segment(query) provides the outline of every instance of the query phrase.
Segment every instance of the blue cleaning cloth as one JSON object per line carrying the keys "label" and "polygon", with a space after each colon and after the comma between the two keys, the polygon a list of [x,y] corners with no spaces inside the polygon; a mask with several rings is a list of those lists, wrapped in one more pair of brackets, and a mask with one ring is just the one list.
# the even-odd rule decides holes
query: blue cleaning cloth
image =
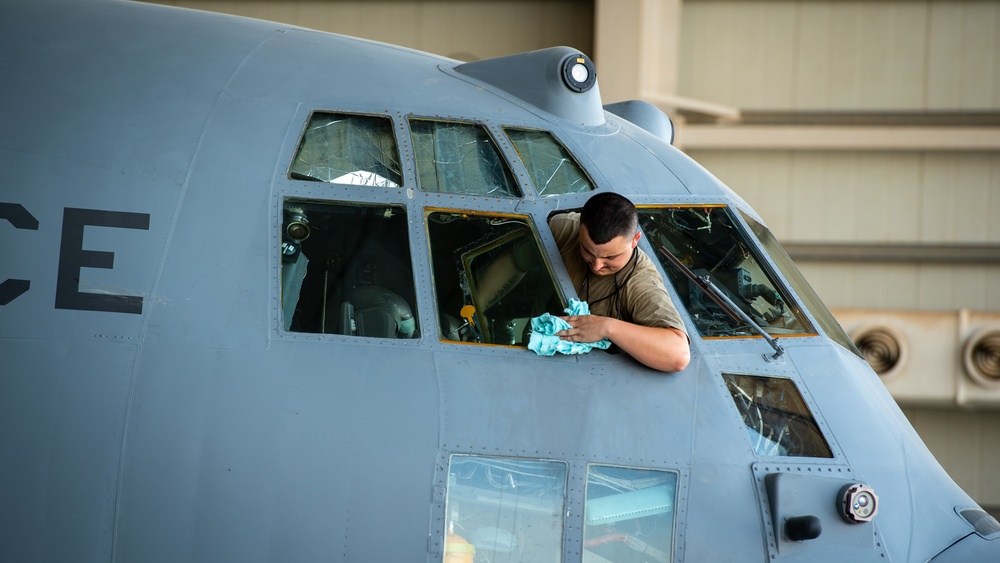
{"label": "blue cleaning cloth", "polygon": [[[528,349],[534,351],[537,355],[551,356],[558,352],[564,354],[577,354],[588,353],[592,348],[608,349],[612,343],[607,339],[588,343],[566,341],[555,335],[559,331],[572,328],[567,322],[557,316],[546,313],[531,319],[532,331],[529,338]],[[588,303],[571,298],[569,307],[564,310],[567,315],[573,316],[590,314]]]}

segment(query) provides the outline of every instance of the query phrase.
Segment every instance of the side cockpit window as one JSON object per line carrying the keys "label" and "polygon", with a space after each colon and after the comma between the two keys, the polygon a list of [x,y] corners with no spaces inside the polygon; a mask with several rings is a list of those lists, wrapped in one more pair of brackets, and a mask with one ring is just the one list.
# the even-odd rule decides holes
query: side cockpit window
{"label": "side cockpit window", "polygon": [[419,188],[426,192],[515,197],[520,197],[521,193],[514,178],[496,145],[484,126],[479,124],[411,118],[409,124],[415,157]]}
{"label": "side cockpit window", "polygon": [[504,128],[505,132],[513,144],[539,195],[543,197],[592,191],[594,187],[586,174],[570,153],[559,143],[551,133],[544,131],[514,128]]}
{"label": "side cockpit window", "polygon": [[397,187],[403,184],[398,147],[394,138],[391,120],[387,117],[317,112],[312,115],[301,140],[289,173],[293,179],[378,187]]}
{"label": "side cockpit window", "polygon": [[527,217],[508,215],[438,210],[427,212],[426,221],[431,248],[435,297],[439,311],[440,335],[443,340],[523,346],[527,344],[530,330],[530,319],[545,312],[560,311],[563,306],[534,228]]}
{"label": "side cockpit window", "polygon": [[418,334],[413,276],[410,256],[407,217],[405,207],[391,205],[303,201],[285,200],[283,212],[281,261],[281,305],[284,329],[288,331],[390,338],[415,338]]}
{"label": "side cockpit window", "polygon": [[[680,206],[676,207],[644,207],[639,209],[639,224],[702,337],[733,337],[754,336],[758,334],[729,303],[733,304],[771,336],[810,335],[816,333],[799,306],[773,273],[726,206]],[[728,301],[714,291],[706,290],[690,278],[691,273],[698,278],[707,279]]]}

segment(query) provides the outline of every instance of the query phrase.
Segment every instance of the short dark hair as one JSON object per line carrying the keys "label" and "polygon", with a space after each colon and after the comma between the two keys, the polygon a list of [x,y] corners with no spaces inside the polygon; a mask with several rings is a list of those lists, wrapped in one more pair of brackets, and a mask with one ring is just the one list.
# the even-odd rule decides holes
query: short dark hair
{"label": "short dark hair", "polygon": [[586,226],[590,239],[596,244],[604,244],[619,236],[630,238],[638,231],[638,220],[636,208],[630,200],[619,194],[611,192],[602,192],[591,197],[585,204],[581,212],[581,224]]}

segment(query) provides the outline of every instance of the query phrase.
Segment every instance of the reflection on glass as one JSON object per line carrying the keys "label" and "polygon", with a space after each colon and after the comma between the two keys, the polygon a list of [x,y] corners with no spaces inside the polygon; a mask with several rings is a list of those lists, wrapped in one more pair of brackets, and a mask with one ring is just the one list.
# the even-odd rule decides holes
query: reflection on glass
{"label": "reflection on glass", "polygon": [[410,119],[410,128],[416,162],[419,188],[424,191],[463,194],[520,197],[520,192],[506,164],[485,128],[479,124],[417,119]]}
{"label": "reflection on glass", "polygon": [[662,249],[668,250],[698,277],[707,277],[742,310],[771,336],[815,333],[798,305],[791,299],[787,291],[771,273],[756,247],[748,239],[732,216],[728,208],[723,206],[691,207],[639,208],[639,221],[646,236],[702,336],[748,336],[756,334],[741,318],[726,311],[664,258]]}
{"label": "reflection on glass", "polygon": [[593,188],[588,178],[569,152],[548,132],[535,130],[505,128],[505,131],[516,149],[540,196],[548,196],[591,191]]}
{"label": "reflection on glass", "polygon": [[529,338],[530,319],[543,313],[560,311],[564,307],[547,264],[535,231],[527,217],[447,211],[430,211],[426,217],[431,249],[435,295],[439,312],[441,338],[446,340],[526,346]]}
{"label": "reflection on glass", "polygon": [[566,462],[531,459],[454,455],[450,461],[446,504],[447,532],[444,549],[444,562],[487,561],[491,563],[534,562],[558,563],[561,559],[563,519],[568,468]]}
{"label": "reflection on glass", "polygon": [[674,508],[677,474],[672,472],[612,466],[590,465],[588,472],[585,511],[584,552],[583,563],[623,563],[672,562],[674,523]]}
{"label": "reflection on glass", "polygon": [[864,359],[864,357],[844,330],[801,273],[794,263],[769,230],[751,217],[741,212],[744,219],[796,293],[803,300],[804,304],[827,335],[842,346]]}
{"label": "reflection on glass", "polygon": [[723,374],[727,386],[746,427],[755,454],[761,456],[787,456],[832,458],[833,454],[814,418],[794,383],[789,379],[741,375]]}
{"label": "reflection on glass", "polygon": [[408,226],[405,208],[401,206],[285,200],[282,229],[281,270],[282,280],[281,293],[284,329],[297,332],[326,333],[389,338],[414,338],[418,336],[415,308],[416,302],[408,240]]}
{"label": "reflection on glass", "polygon": [[314,113],[302,137],[290,170],[290,176],[295,179],[380,187],[396,187],[402,184],[400,161],[390,119],[383,117],[327,113]]}

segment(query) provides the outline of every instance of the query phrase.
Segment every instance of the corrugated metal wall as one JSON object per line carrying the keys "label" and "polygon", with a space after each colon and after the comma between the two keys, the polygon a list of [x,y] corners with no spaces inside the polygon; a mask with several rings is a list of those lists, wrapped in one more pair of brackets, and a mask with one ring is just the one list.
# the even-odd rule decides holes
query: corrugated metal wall
{"label": "corrugated metal wall", "polygon": [[1000,108],[1000,6],[996,2],[949,0],[925,1],[888,0],[884,1],[746,1],[690,0],[684,1],[680,94],[755,110],[939,110]]}
{"label": "corrugated metal wall", "polygon": [[[952,243],[1000,244],[1000,153],[962,152],[742,151],[689,151],[691,155],[744,197],[760,214],[782,242],[947,244]],[[842,307],[935,310],[970,309],[1000,311],[1000,268],[995,264],[961,264],[802,262],[799,266],[829,306]]]}

